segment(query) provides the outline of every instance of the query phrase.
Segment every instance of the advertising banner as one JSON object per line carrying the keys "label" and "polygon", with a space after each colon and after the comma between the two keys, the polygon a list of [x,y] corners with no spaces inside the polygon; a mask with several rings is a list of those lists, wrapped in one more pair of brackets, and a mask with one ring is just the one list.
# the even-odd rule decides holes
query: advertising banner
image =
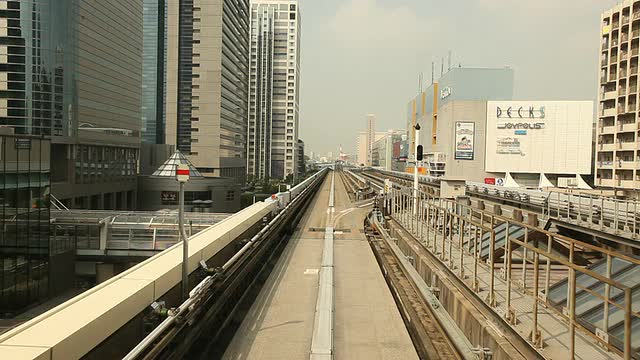
{"label": "advertising banner", "polygon": [[455,160],[474,160],[474,148],[475,126],[475,122],[466,122],[460,121],[456,122],[455,133]]}
{"label": "advertising banner", "polygon": [[488,101],[487,106],[486,132],[484,133],[485,145],[485,171],[489,173],[572,174],[590,174],[592,166],[593,112],[593,101]]}

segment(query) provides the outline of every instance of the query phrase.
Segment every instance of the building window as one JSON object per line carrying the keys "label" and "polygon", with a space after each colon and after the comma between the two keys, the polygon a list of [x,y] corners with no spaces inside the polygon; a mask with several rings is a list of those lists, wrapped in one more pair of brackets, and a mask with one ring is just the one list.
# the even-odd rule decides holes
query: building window
{"label": "building window", "polygon": [[235,191],[233,190],[228,190],[226,194],[226,199],[227,201],[231,201],[235,200]]}

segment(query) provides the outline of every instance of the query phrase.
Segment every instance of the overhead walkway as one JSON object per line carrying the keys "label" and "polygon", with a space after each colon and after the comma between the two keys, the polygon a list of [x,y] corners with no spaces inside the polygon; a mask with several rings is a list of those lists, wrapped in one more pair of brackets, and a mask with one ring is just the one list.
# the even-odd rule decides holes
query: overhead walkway
{"label": "overhead walkway", "polygon": [[[129,347],[142,340],[143,318],[149,312],[151,304],[158,300],[166,301],[168,307],[179,304],[179,285],[181,280],[182,244],[178,243],[130,269],[0,336],[0,359],[32,359],[63,360],[78,359],[93,353],[112,354],[111,358],[120,358],[127,353]],[[264,219],[270,218],[310,190],[327,174],[326,168],[288,192],[276,194],[266,201],[258,203],[222,220],[189,238],[188,268],[191,282],[202,267],[201,262],[223,263],[235,253],[234,242],[246,236],[251,237],[265,224]]]}

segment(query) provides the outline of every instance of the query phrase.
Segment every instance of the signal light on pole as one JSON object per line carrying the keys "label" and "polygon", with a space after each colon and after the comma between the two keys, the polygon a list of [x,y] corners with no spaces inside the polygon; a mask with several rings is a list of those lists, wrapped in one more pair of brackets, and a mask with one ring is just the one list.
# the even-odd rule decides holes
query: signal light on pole
{"label": "signal light on pole", "polygon": [[418,161],[422,161],[423,159],[423,147],[422,145],[418,145],[417,148],[417,152],[416,157]]}

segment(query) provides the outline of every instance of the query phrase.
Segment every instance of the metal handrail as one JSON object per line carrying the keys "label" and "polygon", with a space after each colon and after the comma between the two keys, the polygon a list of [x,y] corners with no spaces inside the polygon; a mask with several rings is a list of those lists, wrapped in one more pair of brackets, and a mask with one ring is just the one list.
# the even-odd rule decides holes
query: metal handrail
{"label": "metal handrail", "polygon": [[[626,285],[574,263],[574,254],[576,247],[603,253],[610,262],[612,258],[617,258],[635,265],[640,265],[640,260],[624,254],[547,231],[523,222],[475,209],[455,201],[434,198],[425,193],[421,193],[421,199],[427,199],[426,203],[421,201],[419,214],[416,219],[412,216],[409,186],[392,189],[391,214],[409,231],[413,233],[420,239],[424,238],[423,230],[426,211],[426,224],[427,238],[423,245],[441,259],[456,274],[452,261],[453,253],[449,250],[449,262],[446,261],[446,248],[455,244],[452,229],[456,221],[446,220],[458,218],[458,226],[460,257],[464,257],[465,220],[481,229],[481,234],[489,229],[484,225],[487,221],[492,225],[491,232],[490,260],[486,266],[490,266],[491,276],[488,304],[493,308],[495,304],[494,271],[495,231],[492,227],[502,223],[506,223],[505,260],[503,279],[507,282],[507,289],[504,315],[507,321],[514,321],[515,310],[510,307],[510,296],[512,285],[513,245],[520,245],[524,251],[522,271],[522,287],[525,292],[528,288],[526,272],[527,268],[526,264],[534,264],[533,289],[532,295],[536,298],[534,302],[532,331],[534,344],[540,333],[537,323],[538,302],[557,313],[569,322],[571,337],[571,353],[575,352],[575,329],[579,328],[595,340],[601,343],[602,339],[581,325],[575,318],[575,299],[579,291],[590,291],[576,284],[575,278],[577,273],[584,274],[606,284],[607,288],[604,296],[591,292],[605,303],[625,311],[625,326],[624,347],[622,351],[607,342],[606,346],[611,350],[623,354],[626,360],[631,358],[631,316],[639,316],[632,311],[631,289]],[[571,288],[568,294],[568,315],[563,314],[550,304],[548,296],[550,284],[550,261],[566,266],[570,274]],[[510,224],[516,224],[526,229],[532,229],[546,236],[548,240],[547,249],[543,250],[528,241],[528,231],[524,232],[524,240],[519,240],[509,235]],[[570,254],[568,260],[553,254],[551,244],[555,241],[568,245]],[[540,255],[546,260],[546,274],[542,300],[538,282],[540,268]],[[611,287],[620,289],[625,295],[623,304],[618,304],[609,297]],[[479,260],[477,229],[475,234],[473,255],[476,267]],[[458,268],[460,273],[460,279],[464,280],[462,261]],[[474,271],[472,287],[477,283],[476,271]],[[438,234],[442,240],[440,253],[438,247]],[[478,218],[478,213],[482,221],[473,223],[473,218]],[[433,247],[431,241],[430,230],[434,233]],[[459,214],[451,210],[457,208],[462,210]]]}

